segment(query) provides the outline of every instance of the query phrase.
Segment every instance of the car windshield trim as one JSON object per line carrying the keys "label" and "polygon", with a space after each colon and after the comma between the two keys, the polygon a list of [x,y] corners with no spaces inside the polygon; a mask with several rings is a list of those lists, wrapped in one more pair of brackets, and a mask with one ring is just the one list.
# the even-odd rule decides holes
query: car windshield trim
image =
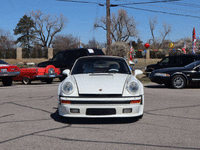
{"label": "car windshield trim", "polygon": [[0,64],[9,64],[5,62],[6,61],[0,60]]}
{"label": "car windshield trim", "polygon": [[200,65],[200,61],[196,61],[194,62],[189,64],[184,67],[185,68],[193,68],[199,65]]}
{"label": "car windshield trim", "polygon": [[109,57],[85,57],[78,59],[76,63],[75,63],[73,68],[72,69],[72,75],[77,74],[113,74],[117,73],[124,74],[131,74],[130,70],[125,60],[121,58]]}

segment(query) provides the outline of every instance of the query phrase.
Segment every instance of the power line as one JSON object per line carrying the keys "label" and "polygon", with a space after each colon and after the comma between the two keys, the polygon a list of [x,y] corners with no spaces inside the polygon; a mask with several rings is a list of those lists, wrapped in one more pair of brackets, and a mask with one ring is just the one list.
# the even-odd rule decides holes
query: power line
{"label": "power line", "polygon": [[196,16],[188,15],[179,14],[175,13],[172,13],[161,11],[152,10],[139,8],[126,6],[120,6],[123,7],[133,9],[141,10],[146,11],[152,12],[159,13],[167,14],[180,16],[189,17],[196,18],[200,18],[200,17]]}
{"label": "power line", "polygon": [[57,0],[55,1],[59,1],[72,2],[79,3],[83,3],[90,4],[88,3],[94,4],[103,5],[104,7],[104,4],[102,4],[95,2],[84,1],[70,0]]}
{"label": "power line", "polygon": [[[120,6],[131,5],[140,4],[144,4],[157,3],[164,3],[168,2],[181,1],[179,0],[161,0],[163,1],[159,1],[147,2],[139,2],[137,3],[128,1],[124,1],[125,2],[129,2],[125,4],[114,4]],[[114,0],[117,1],[122,1],[124,0]]]}

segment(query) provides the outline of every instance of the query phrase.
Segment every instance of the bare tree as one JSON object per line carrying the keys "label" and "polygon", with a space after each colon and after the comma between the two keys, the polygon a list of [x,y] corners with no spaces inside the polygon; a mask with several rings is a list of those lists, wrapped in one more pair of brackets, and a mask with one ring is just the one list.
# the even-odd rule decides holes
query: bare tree
{"label": "bare tree", "polygon": [[14,46],[15,46],[13,37],[11,36],[9,31],[6,31],[2,29],[0,29],[0,49],[5,49],[3,50],[8,49],[14,48]]}
{"label": "bare tree", "polygon": [[[122,9],[121,9],[119,10],[118,11],[118,15],[117,15],[113,13],[111,19],[111,31],[110,31],[112,39],[113,40],[116,42],[125,42],[131,37],[137,37],[138,33],[137,29],[136,31],[136,25],[135,20],[132,15],[129,17],[126,10]],[[107,30],[106,25],[106,17],[101,17],[100,21],[98,18],[94,25],[95,28],[97,28],[99,27],[105,30]]]}
{"label": "bare tree", "polygon": [[55,36],[54,40],[52,42],[52,47],[59,50],[63,50],[68,49],[77,48],[79,44],[79,42],[78,38],[73,36],[74,35],[68,34],[70,35],[61,35]]}
{"label": "bare tree", "polygon": [[[155,18],[149,18],[150,29],[151,31],[152,39],[151,39],[153,43],[152,42],[152,47],[155,48],[159,48],[157,49],[163,48],[165,42],[166,42],[165,40],[166,36],[170,34],[172,30],[172,29],[171,25],[164,22],[163,23],[163,29],[164,30],[160,31],[160,38],[156,38],[154,34],[155,27],[158,22],[157,21],[157,17],[153,17]],[[161,39],[161,41],[158,40]]]}
{"label": "bare tree", "polygon": [[152,40],[153,43],[152,44],[153,47],[155,47],[155,38],[154,33],[155,27],[157,23],[157,17],[153,17],[155,18],[149,18],[150,30],[151,30]]}
{"label": "bare tree", "polygon": [[37,37],[36,37],[41,46],[45,48],[50,47],[51,44],[53,39],[56,34],[62,31],[65,26],[66,22],[67,24],[67,20],[61,13],[59,18],[55,15],[52,16],[49,14],[46,15],[44,14],[39,10],[35,11],[31,11],[30,14],[35,23],[35,30],[37,34]]}
{"label": "bare tree", "polygon": [[162,40],[160,45],[159,48],[162,48],[163,45],[165,40],[166,36],[169,35],[172,30],[172,29],[171,25],[164,22],[163,23],[163,29],[164,27],[163,31],[159,32],[161,33]]}

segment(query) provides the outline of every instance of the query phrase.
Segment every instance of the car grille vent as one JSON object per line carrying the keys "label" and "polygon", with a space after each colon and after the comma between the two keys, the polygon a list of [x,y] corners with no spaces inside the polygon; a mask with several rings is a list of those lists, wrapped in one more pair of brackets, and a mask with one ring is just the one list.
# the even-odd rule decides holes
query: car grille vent
{"label": "car grille vent", "polygon": [[79,97],[84,98],[111,98],[116,97],[117,98],[122,97],[122,94],[79,94]]}
{"label": "car grille vent", "polygon": [[71,101],[72,106],[74,104],[82,104],[80,105],[85,104],[92,104],[90,105],[95,104],[130,104],[130,101]]}

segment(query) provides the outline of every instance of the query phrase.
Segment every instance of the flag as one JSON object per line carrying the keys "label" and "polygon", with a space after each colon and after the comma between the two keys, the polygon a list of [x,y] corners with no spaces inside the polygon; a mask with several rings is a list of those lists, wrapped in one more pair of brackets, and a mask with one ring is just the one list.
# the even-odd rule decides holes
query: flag
{"label": "flag", "polygon": [[186,42],[184,40],[184,47],[182,49],[185,55],[186,53]]}
{"label": "flag", "polygon": [[196,35],[195,28],[193,28],[193,32],[192,37],[193,41],[192,44],[192,53],[195,54],[196,52]]}
{"label": "flag", "polygon": [[130,42],[130,61],[133,61],[132,53],[133,51],[132,42]]}
{"label": "flag", "polygon": [[82,44],[80,39],[79,38],[79,43],[78,48],[83,48]]}

